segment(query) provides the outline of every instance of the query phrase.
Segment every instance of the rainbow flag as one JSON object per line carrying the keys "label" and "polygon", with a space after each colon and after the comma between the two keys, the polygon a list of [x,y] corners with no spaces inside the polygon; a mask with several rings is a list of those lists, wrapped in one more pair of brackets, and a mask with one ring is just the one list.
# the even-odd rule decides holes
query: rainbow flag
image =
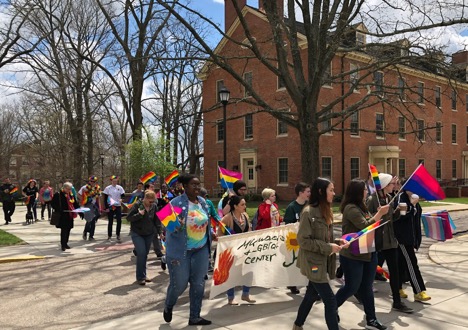
{"label": "rainbow flag", "polygon": [[131,209],[136,202],[138,201],[138,197],[136,195],[132,195],[127,203],[122,203],[123,205],[129,209]]}
{"label": "rainbow flag", "polygon": [[221,221],[218,221],[218,225],[220,226],[221,232],[225,235],[233,235],[233,231]]}
{"label": "rainbow flag", "polygon": [[28,196],[26,197],[25,198],[25,205],[28,205],[30,203],[31,197],[32,196]]}
{"label": "rainbow flag", "polygon": [[374,184],[375,189],[378,190],[382,190],[381,184],[380,181],[378,174],[377,168],[373,165],[372,164],[368,164],[369,168],[369,171],[372,177]]}
{"label": "rainbow flag", "polygon": [[385,222],[381,219],[363,229],[357,233],[350,233],[343,235],[342,239],[347,240],[345,241],[351,242],[349,248],[351,252],[356,255],[361,254],[373,252],[376,250],[375,245],[375,230],[380,227],[386,224],[388,221]]}
{"label": "rainbow flag", "polygon": [[180,223],[178,219],[178,215],[183,211],[180,207],[174,206],[170,203],[169,203],[163,207],[160,211],[156,212],[156,214],[160,220],[163,225],[165,226],[166,230],[170,232],[174,232],[176,228],[180,226]]}
{"label": "rainbow flag", "polygon": [[242,173],[231,171],[218,166],[220,175],[221,182],[221,186],[226,189],[233,189],[234,182],[241,180],[243,176]]}
{"label": "rainbow flag", "polygon": [[436,200],[442,200],[446,197],[444,192],[435,178],[431,176],[422,163],[420,164],[405,183],[401,188],[412,192],[422,197],[427,200],[431,201]]}
{"label": "rainbow flag", "polygon": [[140,178],[140,180],[143,184],[147,184],[145,183],[150,182],[155,181],[157,176],[156,175],[154,172],[150,171]]}
{"label": "rainbow flag", "polygon": [[89,201],[89,194],[88,196],[87,192],[83,192],[83,194],[81,200],[81,206],[82,206],[86,205]]}
{"label": "rainbow flag", "polygon": [[172,187],[176,182],[179,176],[179,174],[177,170],[173,170],[169,175],[165,177],[165,183],[170,187]]}
{"label": "rainbow flag", "polygon": [[9,193],[11,194],[9,195],[12,195],[18,192],[18,187],[14,187]]}

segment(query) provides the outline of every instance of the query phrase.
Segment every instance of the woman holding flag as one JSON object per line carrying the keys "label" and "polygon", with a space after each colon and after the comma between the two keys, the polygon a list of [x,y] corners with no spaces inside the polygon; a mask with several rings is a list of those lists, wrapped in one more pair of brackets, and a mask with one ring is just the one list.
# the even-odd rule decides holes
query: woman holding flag
{"label": "woman holding flag", "polygon": [[180,176],[178,180],[183,186],[184,194],[176,197],[167,205],[173,210],[166,218],[173,218],[173,213],[177,213],[177,218],[169,224],[160,216],[161,222],[166,225],[166,260],[170,278],[163,315],[165,321],[169,323],[172,319],[172,311],[179,297],[185,290],[190,282],[190,308],[189,325],[210,325],[211,321],[201,318],[200,314],[205,285],[205,276],[208,270],[209,258],[211,243],[211,228],[208,210],[205,200],[199,196],[201,185],[199,180],[195,175],[187,174]]}
{"label": "woman holding flag", "polygon": [[[375,311],[375,306],[373,288],[373,283],[376,271],[377,261],[376,252],[360,253],[365,251],[352,252],[352,244],[350,249],[341,249],[339,259],[346,280],[344,286],[340,288],[336,294],[336,301],[338,309],[349,297],[357,294],[361,300],[363,305],[366,318],[366,329],[385,330],[386,326],[382,325],[377,319]],[[349,182],[346,188],[344,197],[340,209],[342,213],[342,233],[343,235],[356,233],[375,223],[388,213],[389,209],[388,205],[380,207],[373,217],[369,213],[365,203],[367,192],[366,182],[359,179],[354,179]]]}

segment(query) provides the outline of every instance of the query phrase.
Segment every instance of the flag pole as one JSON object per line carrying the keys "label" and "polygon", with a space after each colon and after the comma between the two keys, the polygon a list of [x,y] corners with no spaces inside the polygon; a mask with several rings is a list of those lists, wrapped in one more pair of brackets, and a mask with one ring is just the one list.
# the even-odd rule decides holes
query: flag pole
{"label": "flag pole", "polygon": [[406,179],[405,183],[402,185],[398,191],[390,201],[389,204],[394,200],[403,189],[404,187],[407,183],[414,175],[419,168],[424,164],[422,163],[421,162],[418,166],[413,172],[408,179]]}

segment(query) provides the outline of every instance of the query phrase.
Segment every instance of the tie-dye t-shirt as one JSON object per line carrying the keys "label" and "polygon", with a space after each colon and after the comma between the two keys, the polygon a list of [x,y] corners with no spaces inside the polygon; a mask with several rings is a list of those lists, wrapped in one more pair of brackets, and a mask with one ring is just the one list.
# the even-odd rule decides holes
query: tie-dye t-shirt
{"label": "tie-dye t-shirt", "polygon": [[200,204],[195,204],[189,201],[189,208],[186,221],[187,234],[188,238],[187,243],[187,250],[197,249],[203,247],[207,242],[206,229],[209,220],[208,216]]}

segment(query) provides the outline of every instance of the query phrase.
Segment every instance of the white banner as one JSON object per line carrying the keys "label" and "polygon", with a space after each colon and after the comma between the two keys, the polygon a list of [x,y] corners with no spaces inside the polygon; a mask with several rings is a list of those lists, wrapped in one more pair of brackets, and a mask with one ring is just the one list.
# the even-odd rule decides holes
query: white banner
{"label": "white banner", "polygon": [[298,223],[282,226],[241,234],[220,237],[217,246],[216,261],[214,269],[210,295],[211,299],[233,287],[244,285],[248,286],[271,287],[303,286],[308,283],[307,278],[301,274],[299,268],[295,267],[299,248],[297,240]]}

